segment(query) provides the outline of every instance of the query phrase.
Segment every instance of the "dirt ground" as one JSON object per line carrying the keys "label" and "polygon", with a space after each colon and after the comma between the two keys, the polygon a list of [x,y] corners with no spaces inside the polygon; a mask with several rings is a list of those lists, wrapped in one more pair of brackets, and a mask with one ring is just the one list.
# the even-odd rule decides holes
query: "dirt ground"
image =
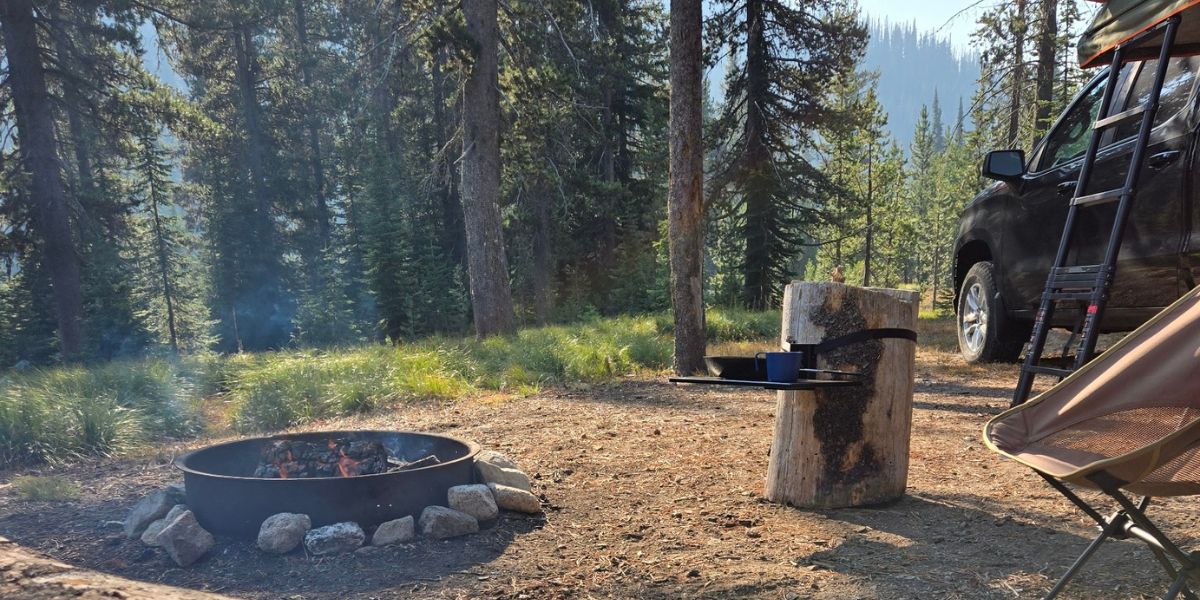
{"label": "dirt ground", "polygon": [[[551,389],[529,397],[412,405],[379,415],[317,424],[311,428],[395,428],[449,433],[507,453],[530,473],[547,509],[544,518],[505,517],[481,534],[449,541],[419,541],[365,557],[310,558],[301,553],[280,557],[261,555],[250,542],[221,538],[211,555],[189,569],[177,569],[163,553],[122,538],[119,522],[140,495],[181,478],[169,464],[173,454],[207,442],[195,441],[137,459],[103,460],[51,470],[84,486],[82,498],[68,503],[25,502],[3,484],[18,473],[0,473],[0,535],[66,562],[132,578],[256,599],[527,598],[630,598],[731,597],[842,599],[1035,598],[1044,593],[1094,535],[1088,520],[1028,470],[993,455],[979,440],[983,422],[1007,406],[1016,366],[965,366],[936,336],[919,351],[908,495],[885,507],[811,512],[772,504],[761,499],[773,422],[775,394],[759,391],[672,386],[659,377],[637,377],[602,385]],[[1161,596],[1167,585],[1150,553],[1137,541],[1108,542],[1065,598],[1145,598]],[[1198,539],[1200,527],[1192,499],[1165,500],[1152,510],[1186,548]]]}

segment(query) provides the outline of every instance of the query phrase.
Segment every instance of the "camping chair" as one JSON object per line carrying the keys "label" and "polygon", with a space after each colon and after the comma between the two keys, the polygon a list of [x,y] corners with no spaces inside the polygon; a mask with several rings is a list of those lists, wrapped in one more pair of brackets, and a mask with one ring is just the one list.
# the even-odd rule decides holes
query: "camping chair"
{"label": "camping chair", "polygon": [[[1036,470],[1046,481],[1097,522],[1101,531],[1045,598],[1055,598],[1106,539],[1136,538],[1146,543],[1173,581],[1164,599],[1180,595],[1195,600],[1188,583],[1200,583],[1200,557],[1179,549],[1149,518],[1146,511],[1152,497],[1200,495],[1200,287],[1195,288],[1117,344],[1048,391],[991,419],[983,431],[987,447]],[[1075,493],[1068,485],[1099,490],[1114,500],[1119,509],[1108,517]],[[1144,496],[1136,503],[1129,495]]]}

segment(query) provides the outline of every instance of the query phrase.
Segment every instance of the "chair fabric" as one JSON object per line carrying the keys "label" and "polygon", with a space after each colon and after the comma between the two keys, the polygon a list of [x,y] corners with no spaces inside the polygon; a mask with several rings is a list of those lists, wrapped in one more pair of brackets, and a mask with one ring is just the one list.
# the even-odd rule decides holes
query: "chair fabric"
{"label": "chair fabric", "polygon": [[1099,474],[1122,482],[1121,488],[1131,493],[1154,496],[1200,495],[1200,287],[1196,288],[1091,362],[1040,395],[991,419],[984,428],[985,443],[993,450],[1049,476],[1076,485],[1098,488],[1094,480]]}

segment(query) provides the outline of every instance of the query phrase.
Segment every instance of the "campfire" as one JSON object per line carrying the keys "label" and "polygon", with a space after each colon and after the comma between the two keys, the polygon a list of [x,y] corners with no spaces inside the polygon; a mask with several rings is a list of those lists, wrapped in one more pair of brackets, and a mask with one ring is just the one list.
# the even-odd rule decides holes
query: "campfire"
{"label": "campfire", "polygon": [[439,464],[439,459],[431,454],[414,461],[405,461],[390,455],[384,444],[377,440],[330,439],[316,442],[292,439],[276,440],[262,449],[261,459],[253,474],[257,478],[280,478],[349,477],[401,471]]}
{"label": "campfire", "polygon": [[541,514],[540,500],[531,492],[529,477],[508,458],[496,452],[480,453],[476,445],[438,434],[376,430],[297,433],[281,437],[236,440],[196,450],[178,458],[176,464],[184,474],[184,486],[174,485],[145,497],[134,506],[123,524],[127,539],[140,539],[146,546],[162,548],[178,566],[188,567],[213,549],[217,542],[214,533],[253,538],[260,551],[285,555],[303,544],[306,554],[316,556],[353,552],[367,557],[372,551],[361,549],[366,542],[375,547],[414,541],[419,533],[422,538],[445,539],[474,533],[501,517],[501,509],[526,514]]}
{"label": "campfire", "polygon": [[351,521],[368,528],[409,515],[418,515],[425,507],[445,505],[449,488],[474,482],[474,457],[479,448],[473,444],[442,435],[400,431],[362,430],[295,433],[272,437],[235,440],[195,450],[178,458],[176,464],[184,473],[189,507],[206,530],[246,537],[255,537],[266,518],[282,513],[306,514],[314,527]]}

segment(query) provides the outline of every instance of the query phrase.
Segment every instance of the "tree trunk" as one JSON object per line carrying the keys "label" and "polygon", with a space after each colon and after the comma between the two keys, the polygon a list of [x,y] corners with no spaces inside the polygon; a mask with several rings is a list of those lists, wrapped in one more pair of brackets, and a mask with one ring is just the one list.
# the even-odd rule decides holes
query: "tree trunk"
{"label": "tree trunk", "polygon": [[703,191],[703,145],[701,125],[702,83],[701,0],[670,0],[670,97],[669,132],[670,166],[668,208],[672,306],[674,310],[674,370],[681,375],[702,370],[706,341],[702,287],[703,281],[702,267],[704,206]]}
{"label": "tree trunk", "polygon": [[13,599],[62,600],[76,600],[80,598],[118,598],[130,600],[230,600],[227,596],[135,580],[81,568],[54,560],[21,547],[0,536],[0,597]]}
{"label": "tree trunk", "polygon": [[257,98],[257,53],[248,27],[244,26],[231,34],[234,38],[237,82],[242,104],[242,112],[246,134],[246,144],[245,157],[251,181],[251,187],[256,203],[256,220],[260,226],[270,222],[270,196],[266,179],[266,167],[265,163],[266,145],[261,121],[260,108]]}
{"label": "tree trunk", "polygon": [[873,163],[874,141],[870,141],[867,151],[867,193],[865,207],[866,226],[864,248],[864,259],[863,286],[868,288],[871,284],[871,272],[873,245],[873,187]]}
{"label": "tree trunk", "polygon": [[[305,123],[309,146],[309,159],[314,192],[313,202],[320,245],[323,249],[329,245],[331,231],[330,214],[325,192],[325,179],[320,141],[319,123],[317,117],[317,111],[310,101],[306,107],[306,116]],[[300,68],[303,86],[311,93],[312,83],[312,68],[304,0],[293,0],[293,10],[295,15],[297,40],[300,50]]]}
{"label": "tree trunk", "polygon": [[767,68],[767,44],[762,0],[746,0],[746,79],[747,83],[746,114],[743,134],[745,142],[744,167],[749,175],[744,191],[745,199],[745,218],[743,235],[746,243],[743,268],[743,302],[750,309],[765,309],[770,305],[772,296],[771,263],[774,258],[771,246],[773,239],[772,231],[776,225],[775,209],[770,188],[773,184],[773,179],[765,174],[770,162],[770,153],[764,140],[766,124],[760,107],[767,103],[770,90]]}
{"label": "tree trunk", "polygon": [[[942,268],[941,259],[941,244],[934,244],[932,254],[932,269],[933,273],[931,289],[932,287],[932,293],[930,309],[936,310],[940,288],[940,280]],[[936,215],[933,221],[934,233],[934,239],[941,239],[940,232],[941,215]]]}
{"label": "tree trunk", "polygon": [[28,172],[34,209],[34,225],[43,245],[43,256],[50,275],[55,303],[62,356],[65,361],[76,361],[81,353],[83,308],[79,262],[75,251],[65,188],[59,166],[57,134],[34,19],[34,9],[30,0],[6,0],[0,3],[0,28],[3,34],[8,65],[8,79],[15,109],[19,143],[24,169]]}
{"label": "tree trunk", "polygon": [[[864,386],[810,391],[778,392],[775,428],[767,473],[766,496],[770,501],[808,508],[831,508],[877,504],[901,498],[906,487],[913,390],[913,372],[916,343],[902,339],[882,339],[835,348],[818,357],[817,368],[857,371],[865,375]],[[813,344],[868,328],[916,328],[919,297],[914,291],[857,288],[835,283],[793,283],[785,291],[782,338],[804,344]]]}
{"label": "tree trunk", "polygon": [[[77,168],[79,189],[76,198],[96,201],[95,179],[88,146],[91,140],[85,129],[80,109],[81,100],[75,76],[64,77],[62,81],[63,103]],[[52,21],[50,29],[59,68],[64,69],[75,61],[76,56],[75,49],[65,30],[66,24],[63,20],[60,3],[51,4]],[[89,202],[81,202],[87,207]]]}
{"label": "tree trunk", "polygon": [[1037,103],[1035,123],[1037,135],[1047,131],[1053,117],[1053,101],[1058,29],[1057,18],[1057,0],[1042,0],[1041,29],[1038,40],[1036,99]]}
{"label": "tree trunk", "polygon": [[554,271],[552,256],[551,239],[552,224],[550,220],[552,200],[548,183],[543,179],[539,179],[532,191],[533,210],[535,217],[535,228],[532,241],[533,265],[532,281],[535,317],[539,325],[545,325],[549,320],[553,306],[551,288],[552,275]]}
{"label": "tree trunk", "polygon": [[1024,60],[1025,42],[1027,29],[1026,22],[1026,0],[1016,0],[1016,16],[1012,24],[1014,36],[1013,56],[1014,64],[1011,77],[1011,81],[1009,109],[1009,119],[1007,135],[1008,147],[1013,148],[1018,148],[1020,131],[1020,113],[1022,109],[1022,95],[1025,82],[1025,64]]}
{"label": "tree trunk", "polygon": [[441,247],[453,264],[465,266],[463,210],[459,192],[459,175],[456,157],[448,155],[448,149],[455,132],[450,120],[447,116],[446,105],[449,96],[443,65],[446,59],[446,52],[443,48],[435,54],[431,67],[434,125],[438,135],[438,151],[446,149],[446,155],[440,157],[443,181],[440,197],[441,201]]}
{"label": "tree trunk", "polygon": [[476,334],[480,339],[496,334],[511,333],[516,327],[498,200],[500,178],[499,127],[497,0],[462,0],[467,33],[474,43],[475,56],[468,68],[463,97],[463,121],[462,194],[471,298]]}
{"label": "tree trunk", "polygon": [[[169,254],[160,215],[159,202],[161,190],[157,189],[154,179],[151,179],[149,192],[154,233],[156,240],[157,259],[167,315],[170,346],[173,352],[178,352],[178,342],[175,318],[173,290],[171,284]],[[143,141],[144,144],[153,144],[157,141],[152,138]]]}

